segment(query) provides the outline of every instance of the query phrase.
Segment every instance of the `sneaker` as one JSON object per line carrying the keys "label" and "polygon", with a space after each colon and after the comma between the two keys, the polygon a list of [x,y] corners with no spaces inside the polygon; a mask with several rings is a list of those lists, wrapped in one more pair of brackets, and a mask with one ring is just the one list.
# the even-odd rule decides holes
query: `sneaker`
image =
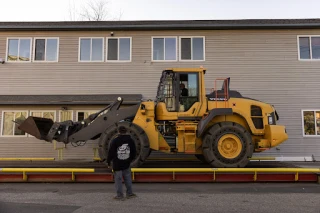
{"label": "sneaker", "polygon": [[124,197],[116,196],[113,198],[116,200],[124,200]]}
{"label": "sneaker", "polygon": [[132,198],[137,197],[137,195],[133,193],[134,194],[127,195],[126,198],[128,199]]}

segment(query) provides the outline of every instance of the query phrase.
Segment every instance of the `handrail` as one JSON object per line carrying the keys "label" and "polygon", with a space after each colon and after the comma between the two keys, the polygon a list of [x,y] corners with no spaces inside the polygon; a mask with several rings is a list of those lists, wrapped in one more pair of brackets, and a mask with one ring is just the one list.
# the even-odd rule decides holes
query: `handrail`
{"label": "handrail", "polygon": [[0,161],[53,161],[56,159],[54,158],[0,158]]}
{"label": "handrail", "polygon": [[185,172],[189,173],[206,172],[257,172],[309,172],[320,173],[320,168],[132,168],[131,171],[134,172]]}
{"label": "handrail", "polygon": [[216,108],[218,108],[218,95],[217,82],[218,80],[222,80],[223,81],[223,85],[222,85],[224,90],[223,94],[224,96],[224,100],[225,108],[228,108],[229,107],[228,104],[229,91],[228,90],[229,86],[228,85],[228,81],[227,79],[229,78],[216,78],[214,83],[215,97],[216,104]]}
{"label": "handrail", "polygon": [[72,175],[72,181],[75,181],[75,177],[74,173],[76,172],[81,173],[91,173],[95,172],[95,169],[91,168],[0,168],[0,173],[15,173],[22,172],[23,174],[23,179],[25,182],[28,178],[27,179],[27,172],[30,173],[71,173]]}
{"label": "handrail", "polygon": [[258,172],[263,173],[295,173],[295,181],[299,181],[299,173],[315,173],[320,174],[320,168],[132,168],[131,170],[132,174],[132,178],[134,181],[135,177],[135,173],[172,173],[172,178],[175,179],[175,173],[212,173],[213,175],[213,179],[215,182],[216,178],[216,173],[254,173],[253,180],[256,181],[257,179]]}
{"label": "handrail", "polygon": [[92,172],[96,171],[92,168],[0,168],[0,172],[30,172],[34,173],[39,172],[44,172],[49,173],[49,172],[53,173],[57,173],[74,172],[82,172],[89,173],[87,172]]}

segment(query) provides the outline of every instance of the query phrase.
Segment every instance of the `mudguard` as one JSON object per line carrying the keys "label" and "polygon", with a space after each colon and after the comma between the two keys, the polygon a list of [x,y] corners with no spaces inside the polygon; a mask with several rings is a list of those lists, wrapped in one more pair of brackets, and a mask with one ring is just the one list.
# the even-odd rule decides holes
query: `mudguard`
{"label": "mudguard", "polygon": [[232,115],[233,113],[233,112],[232,108],[217,108],[210,110],[208,115],[206,117],[202,118],[198,124],[197,130],[198,129],[197,133],[197,137],[200,137],[203,133],[205,129],[208,124],[214,117],[222,115]]}

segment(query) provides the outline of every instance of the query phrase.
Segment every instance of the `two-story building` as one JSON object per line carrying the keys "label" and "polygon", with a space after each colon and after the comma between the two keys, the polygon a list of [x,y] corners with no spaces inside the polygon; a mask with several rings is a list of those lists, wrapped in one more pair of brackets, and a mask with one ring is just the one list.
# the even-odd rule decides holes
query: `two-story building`
{"label": "two-story building", "polygon": [[125,105],[137,103],[142,99],[154,99],[162,70],[169,67],[197,67],[202,66],[206,68],[206,88],[213,88],[214,78],[231,77],[230,89],[236,89],[246,96],[273,104],[280,116],[279,123],[285,125],[289,136],[288,140],[276,148],[263,152],[258,156],[272,156],[285,160],[320,160],[320,19],[292,19],[288,20],[229,20],[169,21],[123,21],[89,22],[0,22],[0,119],[1,124],[0,139],[0,157],[51,157],[63,159],[90,159],[97,157],[95,141],[80,147],[73,147],[70,143],[65,147],[60,144],[52,144],[39,140],[18,130],[12,120],[26,117],[31,115],[45,117],[60,121],[71,119],[76,121],[84,118],[89,114],[103,108],[121,94]]}

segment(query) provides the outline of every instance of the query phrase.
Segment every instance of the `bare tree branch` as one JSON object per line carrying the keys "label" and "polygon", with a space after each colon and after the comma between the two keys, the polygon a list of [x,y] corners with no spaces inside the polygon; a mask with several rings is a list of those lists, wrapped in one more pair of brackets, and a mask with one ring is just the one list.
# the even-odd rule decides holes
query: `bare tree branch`
{"label": "bare tree branch", "polygon": [[79,19],[76,17],[77,11],[76,7],[75,2],[74,0],[69,0],[69,6],[68,10],[69,18],[70,21],[75,21]]}
{"label": "bare tree branch", "polygon": [[92,0],[88,1],[85,7],[83,7],[82,11],[80,14],[83,20],[94,21],[101,21],[106,20],[108,15],[107,4],[108,4],[107,0]]}
{"label": "bare tree branch", "polygon": [[116,21],[121,20],[123,13],[124,12],[120,9],[119,15],[114,15],[113,19],[110,17],[109,4],[109,0],[87,0],[87,1],[81,8],[81,5],[76,5],[75,1],[76,2],[78,3],[78,1],[74,0],[69,0],[69,9],[68,13],[69,19],[67,20],[74,21],[98,21],[111,20]]}
{"label": "bare tree branch", "polygon": [[118,17],[113,19],[114,21],[118,21],[121,20],[123,13],[123,12],[120,8],[119,16]]}

